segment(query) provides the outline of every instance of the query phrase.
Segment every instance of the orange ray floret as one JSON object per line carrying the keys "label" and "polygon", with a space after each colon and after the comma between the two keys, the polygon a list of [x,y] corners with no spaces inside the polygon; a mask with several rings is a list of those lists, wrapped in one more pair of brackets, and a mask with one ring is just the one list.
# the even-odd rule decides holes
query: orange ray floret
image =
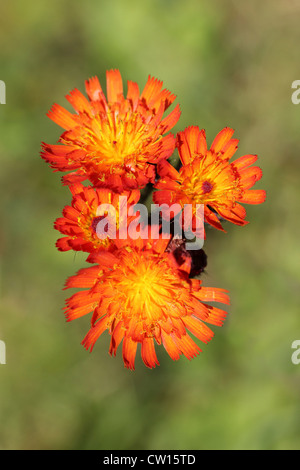
{"label": "orange ray floret", "polygon": [[138,202],[140,197],[140,190],[129,191],[122,193],[122,198],[116,193],[106,188],[99,188],[85,187],[80,182],[71,186],[70,189],[73,196],[71,206],[66,206],[63,210],[63,216],[55,220],[54,227],[66,236],[57,240],[56,245],[60,251],[67,251],[72,249],[76,251],[92,252],[96,250],[113,248],[114,240],[117,236],[119,227],[121,223],[126,224],[125,229],[131,221],[135,219],[135,216],[128,216],[128,210]]}
{"label": "orange ray floret", "polygon": [[178,204],[183,208],[187,203],[193,207],[192,229],[196,226],[196,205],[204,205],[204,221],[218,229],[223,230],[220,217],[238,225],[244,225],[248,223],[245,219],[247,210],[239,203],[258,204],[264,202],[266,195],[265,190],[255,190],[249,189],[263,176],[260,168],[256,166],[251,166],[257,159],[257,155],[245,155],[230,163],[229,161],[237,149],[238,139],[232,139],[233,130],[225,127],[215,138],[209,150],[207,145],[205,132],[194,125],[177,134],[177,146],[182,167],[178,171],[166,161],[159,162],[158,173],[160,177],[154,188],[161,190],[155,192],[153,196],[154,202],[158,204]]}
{"label": "orange ray floret", "polygon": [[150,76],[141,95],[136,82],[128,81],[128,88],[126,98],[123,94],[123,85],[121,75],[118,70],[111,70],[106,73],[107,83],[107,99],[97,77],[87,80],[85,84],[88,98],[75,88],[66,98],[75,110],[75,114],[71,113],[56,103],[47,115],[66,131],[59,138],[60,145],[53,145],[43,144],[42,156],[51,166],[56,171],[69,172],[63,178],[65,185],[88,180],[95,186],[108,187],[118,192],[144,187],[149,182],[154,182],[155,176],[155,166],[158,162],[171,156],[175,147],[175,137],[171,134],[167,134],[177,122],[180,116],[180,110],[178,104],[168,116],[163,117],[164,112],[170,107],[176,97],[167,90],[162,88],[162,82]]}
{"label": "orange ray floret", "polygon": [[65,315],[68,322],[92,312],[91,327],[82,342],[85,348],[91,350],[102,333],[107,330],[111,338],[109,353],[114,356],[122,341],[122,351],[125,368],[134,369],[137,349],[140,344],[142,360],[147,367],[152,368],[159,364],[155,350],[155,343],[163,346],[172,359],[177,360],[182,354],[190,360],[202,351],[188,332],[203,343],[209,342],[213,336],[213,332],[205,323],[221,326],[226,316],[226,311],[213,307],[205,302],[217,302],[229,304],[229,299],[226,290],[203,287],[200,280],[189,279],[188,272],[180,269],[172,254],[166,251],[169,240],[143,240],[139,238],[129,244],[116,242],[117,250],[113,252],[100,252],[89,255],[88,261],[96,265],[81,270],[74,276],[70,277],[66,283],[66,288],[82,287],[88,290],[77,292],[66,301]]}

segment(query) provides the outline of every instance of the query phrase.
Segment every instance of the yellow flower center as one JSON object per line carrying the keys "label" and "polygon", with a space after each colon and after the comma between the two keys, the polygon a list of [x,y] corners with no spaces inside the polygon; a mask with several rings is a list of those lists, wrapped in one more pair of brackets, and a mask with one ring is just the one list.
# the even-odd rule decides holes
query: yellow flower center
{"label": "yellow flower center", "polygon": [[106,277],[110,284],[114,286],[114,302],[119,305],[118,310],[115,314],[118,318],[123,320],[125,323],[133,319],[139,324],[138,329],[150,332],[160,321],[164,321],[169,317],[173,316],[178,317],[184,301],[177,293],[184,280],[179,278],[174,272],[166,258],[167,255],[158,255],[152,252],[145,252],[142,255],[134,250],[129,250],[124,252],[120,266]]}
{"label": "yellow flower center", "polygon": [[[100,220],[104,217],[98,217],[92,213],[88,215],[84,215],[78,218],[78,225],[81,229],[83,234],[83,238],[89,242],[93,243],[94,249],[101,247],[106,248],[110,242],[109,233],[107,233],[107,236],[102,238],[98,237],[96,230],[97,230],[97,225]],[[105,229],[106,225],[104,228]]]}
{"label": "yellow flower center", "polygon": [[134,113],[129,109],[124,113],[115,106],[116,109],[110,109],[105,115],[99,114],[79,129],[72,130],[72,134],[63,141],[67,144],[70,143],[69,138],[80,148],[85,150],[84,162],[89,165],[100,166],[104,169],[111,169],[117,166],[123,168],[127,166],[129,170],[133,170],[138,162],[146,162],[148,154],[150,150],[149,146],[157,141],[160,137],[159,126],[153,127],[145,122],[145,118],[139,113]]}
{"label": "yellow flower center", "polygon": [[193,162],[191,167],[183,167],[181,172],[182,180],[182,191],[196,204],[212,204],[215,202],[222,203],[222,199],[228,201],[228,200],[233,202],[237,200],[241,190],[239,186],[239,178],[237,178],[232,169],[227,162],[215,157],[210,159],[204,159],[200,157],[196,157]]}

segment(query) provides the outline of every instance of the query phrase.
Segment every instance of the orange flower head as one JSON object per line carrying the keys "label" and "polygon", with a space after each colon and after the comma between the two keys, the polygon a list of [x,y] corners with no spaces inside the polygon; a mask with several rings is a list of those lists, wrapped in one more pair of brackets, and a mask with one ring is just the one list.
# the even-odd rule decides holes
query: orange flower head
{"label": "orange flower head", "polygon": [[69,278],[65,288],[75,287],[88,289],[74,294],[66,302],[65,314],[68,322],[92,312],[91,327],[82,342],[85,348],[92,350],[100,335],[107,330],[111,338],[109,353],[114,356],[122,340],[122,351],[125,368],[134,369],[137,346],[141,345],[141,357],[147,367],[152,368],[159,364],[155,350],[155,344],[162,344],[172,359],[177,360],[182,354],[190,360],[202,351],[187,331],[206,344],[213,337],[213,333],[206,323],[221,326],[226,315],[225,311],[205,303],[213,301],[229,304],[229,299],[225,290],[201,286],[201,280],[189,279],[189,270],[186,265],[181,270],[171,252],[166,251],[169,240],[146,240],[138,239],[129,243],[122,241],[115,252],[99,252],[89,256],[88,261],[96,264],[89,268],[81,269],[76,275]]}
{"label": "orange flower head", "polygon": [[162,88],[162,82],[150,76],[141,94],[136,82],[128,81],[128,88],[126,99],[123,94],[123,85],[120,70],[111,70],[106,73],[107,83],[107,99],[96,76],[85,82],[88,99],[75,88],[66,98],[75,110],[74,115],[56,103],[47,115],[66,131],[59,138],[60,145],[48,145],[43,142],[43,150],[41,155],[51,166],[55,171],[70,172],[62,178],[65,185],[88,180],[95,186],[108,187],[118,192],[144,187],[148,182],[154,182],[155,176],[155,166],[158,162],[171,156],[175,147],[175,137],[171,134],[164,135],[176,124],[180,116],[180,110],[178,104],[169,115],[163,118],[164,113],[176,97],[167,90]]}
{"label": "orange flower head", "polygon": [[237,225],[244,225],[248,223],[245,219],[247,210],[239,203],[258,204],[264,202],[266,195],[265,190],[251,190],[252,186],[263,176],[260,168],[252,165],[257,159],[257,155],[245,155],[230,163],[229,161],[237,149],[238,139],[232,139],[233,129],[225,128],[216,136],[210,149],[207,148],[205,131],[193,126],[177,134],[177,146],[182,167],[178,171],[166,161],[160,162],[158,166],[158,171],[160,178],[155,187],[161,190],[154,193],[154,201],[158,204],[166,203],[170,205],[177,203],[183,208],[187,203],[193,207],[192,227],[195,228],[197,215],[196,208],[197,204],[204,206],[204,221],[218,229],[224,230],[217,214],[223,218]]}
{"label": "orange flower head", "polygon": [[[128,209],[139,201],[140,195],[140,190],[129,191],[122,194],[123,200],[120,195],[106,188],[99,188],[85,187],[80,182],[69,187],[73,195],[71,206],[66,206],[63,210],[63,217],[58,218],[53,225],[56,229],[66,236],[57,240],[56,245],[60,251],[67,251],[72,249],[76,251],[92,252],[101,249],[114,249],[114,241],[117,235],[119,227],[121,223],[129,224],[136,216],[128,216]],[[102,223],[99,227],[99,225],[102,219]]]}

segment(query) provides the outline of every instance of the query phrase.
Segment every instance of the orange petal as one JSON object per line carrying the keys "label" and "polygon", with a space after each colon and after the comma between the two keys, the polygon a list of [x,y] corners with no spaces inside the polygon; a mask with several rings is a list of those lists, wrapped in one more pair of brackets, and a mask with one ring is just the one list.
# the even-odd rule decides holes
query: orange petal
{"label": "orange petal", "polygon": [[235,204],[231,210],[233,214],[235,214],[238,218],[245,219],[246,215],[246,209],[244,207],[237,203],[235,203]]}
{"label": "orange petal", "polygon": [[93,101],[99,100],[104,98],[104,96],[98,77],[95,76],[85,81],[85,83],[86,91],[90,100]]}
{"label": "orange petal", "polygon": [[122,78],[119,70],[111,70],[106,72],[107,86],[107,96],[108,102],[119,102],[123,97],[123,87]]}
{"label": "orange petal", "polygon": [[58,239],[56,243],[57,244],[55,244],[59,251],[67,251],[71,250],[71,247],[69,243],[70,237],[63,237],[59,239]]}
{"label": "orange petal", "polygon": [[232,165],[239,170],[240,170],[249,166],[256,162],[258,158],[257,155],[252,155],[248,154],[250,155],[245,155],[232,162]]}
{"label": "orange petal", "polygon": [[63,214],[65,218],[69,219],[77,223],[78,221],[79,214],[78,211],[74,208],[70,206],[65,206],[63,210]]}
{"label": "orange petal", "polygon": [[180,180],[180,175],[178,171],[168,162],[166,160],[162,160],[158,163],[157,167],[157,171],[160,177],[163,178],[166,176],[167,176],[172,179],[179,180]]}
{"label": "orange petal", "polygon": [[100,335],[104,332],[107,327],[108,317],[104,316],[91,328],[81,343],[88,351],[89,348],[91,353],[96,342]]}
{"label": "orange petal", "polygon": [[159,103],[162,102],[164,106],[164,108],[163,106],[164,111],[171,105],[176,98],[176,95],[172,94],[169,90],[165,89],[163,89],[159,94],[157,97],[156,102],[153,106],[154,109],[158,109]]}
{"label": "orange petal", "polygon": [[206,134],[204,129],[203,128],[200,132],[198,136],[197,145],[197,153],[202,155],[205,156],[207,152],[207,147]]}
{"label": "orange petal", "polygon": [[[219,208],[218,206],[218,213],[225,219],[237,225],[242,226],[248,224],[248,221],[246,221],[237,214],[239,213],[235,213],[234,210],[232,210],[224,208]],[[240,200],[238,200],[241,202],[244,202]]]}
{"label": "orange petal", "polygon": [[64,289],[71,288],[89,288],[93,287],[93,286],[97,280],[97,278],[99,271],[99,266],[92,266],[92,267],[80,269],[77,274],[68,278],[65,284],[65,285]]}
{"label": "orange petal", "polygon": [[198,355],[201,350],[199,347],[192,339],[188,334],[186,334],[180,338],[174,336],[174,341],[180,350],[189,360],[193,358]]}
{"label": "orange petal", "polygon": [[205,301],[211,302],[211,301],[223,303],[228,305],[230,304],[230,300],[228,294],[227,296],[228,291],[224,290],[225,289],[206,287],[202,286],[197,296],[200,300]]}
{"label": "orange petal", "polygon": [[77,112],[85,112],[89,114],[90,114],[92,109],[90,103],[86,98],[78,89],[75,89],[70,92],[71,93],[65,97]]}
{"label": "orange petal", "polygon": [[76,183],[71,185],[70,184],[69,188],[71,192],[71,193],[74,197],[76,194],[84,193],[84,191],[85,187],[80,183]]}
{"label": "orange petal", "polygon": [[164,333],[162,329],[161,334],[162,342],[164,347],[171,358],[171,359],[176,360],[178,360],[180,357],[181,352],[169,334]]}
{"label": "orange petal", "polygon": [[[68,186],[77,182],[81,182],[87,179],[86,174],[84,173],[79,170],[75,172],[72,172],[62,177],[62,181],[64,185],[68,185]],[[58,169],[63,171],[65,171],[60,168]]]}
{"label": "orange petal", "polygon": [[[171,156],[175,149],[175,137],[170,133],[160,139],[152,146],[151,151],[148,156],[148,163],[156,163],[161,160],[169,158]],[[154,179],[153,182],[154,184]]]}
{"label": "orange petal", "polygon": [[110,354],[115,356],[117,351],[117,349],[122,340],[124,336],[124,330],[122,327],[122,322],[120,321],[114,328],[113,332],[112,333],[111,340],[110,344],[109,351]]}
{"label": "orange petal", "polygon": [[153,77],[149,76],[145,86],[141,95],[141,100],[144,100],[148,107],[148,108],[152,109],[157,101],[157,99],[161,91],[162,86],[163,82],[158,80]]}
{"label": "orange petal", "polygon": [[171,191],[167,190],[158,190],[160,191],[155,191],[153,194],[153,199],[154,203],[159,205],[166,204],[171,205],[172,198],[172,194]]}
{"label": "orange petal", "polygon": [[262,172],[261,168],[257,167],[248,167],[243,169],[239,171],[241,179],[240,182],[244,189],[249,189],[258,181],[262,178]]}
{"label": "orange petal", "polygon": [[190,126],[183,131],[177,134],[177,145],[180,158],[181,162],[185,165],[189,164],[198,153],[205,155],[207,150],[206,144],[205,131],[203,130],[200,131],[199,127],[195,126]]}
{"label": "orange petal", "polygon": [[204,324],[203,322],[192,316],[186,316],[183,321],[189,331],[201,341],[205,343],[207,343],[211,340],[214,335],[213,331]]}
{"label": "orange petal", "polygon": [[57,124],[63,128],[67,130],[69,130],[77,126],[78,125],[72,114],[61,106],[55,103],[47,114],[47,116]]}
{"label": "orange petal", "polygon": [[75,150],[75,146],[69,145],[63,145],[59,144],[57,145],[53,145],[47,144],[43,142],[42,145],[43,150],[50,153],[55,155],[56,156],[64,156]]}
{"label": "orange petal", "polygon": [[110,268],[111,267],[117,262],[118,262],[117,258],[111,253],[104,251],[99,251],[101,252],[92,253],[88,256],[87,261],[91,263],[97,263],[102,267],[106,267]]}
{"label": "orange petal", "polygon": [[243,195],[240,199],[239,202],[240,202],[248,204],[259,204],[264,202],[266,198],[266,191],[264,190],[246,190]]}
{"label": "orange petal", "polygon": [[162,120],[160,125],[162,130],[161,131],[162,133],[166,133],[167,132],[172,128],[173,128],[178,121],[180,117],[181,113],[180,106],[177,104],[170,114],[167,116]]}
{"label": "orange petal", "polygon": [[73,296],[66,300],[65,315],[67,321],[71,321],[75,319],[79,318],[89,313],[95,309],[99,302],[99,298],[100,298],[99,294],[93,294],[89,291],[84,291],[74,294]]}
{"label": "orange petal", "polygon": [[122,354],[125,367],[130,369],[133,370],[135,369],[135,366],[134,366],[137,348],[137,342],[132,340],[130,337],[124,337],[123,342]]}
{"label": "orange petal", "polygon": [[224,228],[223,228],[221,223],[216,214],[212,211],[206,206],[205,205],[204,211],[205,221],[211,225],[215,228],[224,232],[225,232]]}
{"label": "orange petal", "polygon": [[234,130],[228,127],[227,127],[218,133],[213,142],[210,149],[213,152],[217,153],[221,152],[226,145],[227,145],[231,138],[234,132]]}
{"label": "orange petal", "polygon": [[225,319],[227,315],[227,312],[219,308],[210,306],[211,305],[207,305],[207,306],[209,313],[208,317],[205,321],[208,323],[218,326],[222,326]]}
{"label": "orange petal", "polygon": [[153,368],[157,365],[159,365],[159,363],[156,354],[154,344],[154,342],[152,338],[145,338],[142,343],[141,348],[141,353],[142,359],[145,364],[148,368]]}
{"label": "orange petal", "polygon": [[132,81],[128,81],[127,84],[128,89],[127,94],[127,99],[131,102],[133,111],[135,111],[137,108],[139,101],[139,89],[138,84]]}
{"label": "orange petal", "polygon": [[222,154],[222,158],[228,160],[232,158],[238,147],[239,140],[237,139],[232,139],[223,147]]}

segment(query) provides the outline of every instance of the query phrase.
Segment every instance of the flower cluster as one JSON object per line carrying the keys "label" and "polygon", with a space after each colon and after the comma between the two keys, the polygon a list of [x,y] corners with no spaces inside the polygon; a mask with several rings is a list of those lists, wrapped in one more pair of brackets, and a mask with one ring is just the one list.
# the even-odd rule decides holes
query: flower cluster
{"label": "flower cluster", "polygon": [[[159,364],[154,345],[163,345],[170,357],[176,361],[182,354],[190,360],[201,351],[196,341],[208,343],[214,334],[209,325],[221,326],[226,316],[226,311],[210,303],[229,304],[228,292],[219,288],[204,287],[199,277],[206,266],[206,255],[203,249],[188,250],[184,236],[180,239],[171,232],[165,234],[160,220],[155,238],[149,230],[151,222],[141,224],[138,237],[120,236],[124,228],[140,220],[133,208],[142,200],[141,191],[150,187],[155,205],[170,207],[175,204],[178,210],[188,221],[188,227],[194,231],[199,217],[197,206],[202,205],[202,222],[223,231],[222,222],[226,220],[238,225],[246,225],[246,210],[242,204],[259,204],[265,200],[265,191],[250,189],[263,176],[260,168],[252,165],[258,158],[254,155],[246,155],[230,162],[238,147],[238,140],[232,138],[234,131],[227,127],[220,131],[208,149],[205,131],[196,126],[188,127],[174,136],[170,131],[180,119],[180,105],[165,115],[177,97],[164,88],[162,82],[150,76],[142,92],[136,82],[128,81],[126,97],[123,91],[123,82],[119,70],[111,70],[106,72],[106,97],[97,77],[85,81],[87,97],[75,88],[66,98],[74,109],[73,113],[55,104],[47,115],[64,130],[56,145],[42,144],[42,157],[56,171],[65,172],[62,180],[70,189],[72,199],[53,226],[63,235],[56,244],[60,251],[74,250],[86,252],[89,265],[67,280],[65,288],[80,288],[66,301],[65,312],[67,322],[91,313],[90,328],[82,342],[86,350],[92,350],[100,335],[105,331],[111,336],[109,354],[115,355],[121,342],[124,365],[134,370],[137,348],[141,347],[141,357],[147,367],[152,368]],[[179,155],[179,169],[174,168],[168,161],[177,148]],[[187,205],[193,209],[187,214]]]}

